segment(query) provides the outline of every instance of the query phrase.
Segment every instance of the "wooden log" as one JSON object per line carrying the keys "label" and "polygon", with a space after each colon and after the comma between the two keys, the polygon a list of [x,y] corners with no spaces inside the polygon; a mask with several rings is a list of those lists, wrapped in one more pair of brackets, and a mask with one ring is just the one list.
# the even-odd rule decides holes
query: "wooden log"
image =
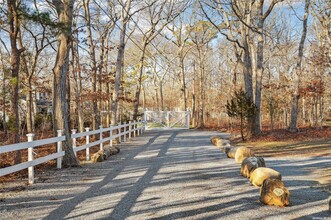
{"label": "wooden log", "polygon": [[260,192],[260,202],[267,205],[273,205],[282,207],[290,205],[290,193],[281,180],[275,179],[265,179],[263,183]]}
{"label": "wooden log", "polygon": [[266,167],[264,159],[261,157],[249,157],[244,159],[241,165],[241,168],[240,172],[242,176],[249,178],[251,174],[256,168],[261,167]]}
{"label": "wooden log", "polygon": [[98,152],[92,155],[91,160],[92,162],[97,163],[95,162],[100,162],[104,161],[104,155],[103,157],[104,150],[99,150]]}
{"label": "wooden log", "polygon": [[249,157],[253,157],[254,155],[253,151],[250,149],[246,147],[239,147],[236,152],[235,157],[235,161],[240,164],[241,164],[243,160]]}
{"label": "wooden log", "polygon": [[264,180],[269,179],[276,179],[281,180],[281,178],[282,178],[280,173],[270,168],[262,167],[258,167],[251,173],[250,178],[250,182],[255,186],[256,186],[260,187],[262,184]]}

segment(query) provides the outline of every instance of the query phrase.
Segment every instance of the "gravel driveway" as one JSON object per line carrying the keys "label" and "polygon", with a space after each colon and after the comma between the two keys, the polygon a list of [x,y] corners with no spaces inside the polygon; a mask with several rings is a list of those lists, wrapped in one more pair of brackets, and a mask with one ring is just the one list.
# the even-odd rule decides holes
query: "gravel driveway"
{"label": "gravel driveway", "polygon": [[81,168],[76,168],[60,170],[50,170],[43,174],[37,174],[36,184],[27,187],[22,191],[3,192],[0,196],[0,219],[140,219],[290,219],[327,219],[331,217],[328,211],[328,200],[330,193],[330,185],[318,185],[314,171],[320,167],[331,167],[331,157],[289,158],[265,158],[268,167],[273,168],[282,173],[283,180],[291,193],[291,206],[283,208],[262,205],[259,201],[259,188],[250,185],[249,181],[240,175],[239,166],[233,159],[229,159],[215,147],[210,144],[209,137],[216,132],[193,130],[175,130],[173,131],[149,131],[127,143],[121,144],[121,153],[104,162],[96,164],[86,164]]}

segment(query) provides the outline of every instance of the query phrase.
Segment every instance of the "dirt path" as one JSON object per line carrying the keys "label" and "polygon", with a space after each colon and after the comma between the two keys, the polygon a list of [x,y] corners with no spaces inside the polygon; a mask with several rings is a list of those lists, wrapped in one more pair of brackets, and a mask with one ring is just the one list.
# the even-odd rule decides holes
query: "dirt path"
{"label": "dirt path", "polygon": [[321,167],[331,167],[331,157],[325,157],[293,158],[289,157],[279,158],[266,158],[267,166],[276,169],[282,173],[284,181],[291,193],[291,206],[284,208],[265,206],[259,203],[259,189],[249,184],[248,180],[240,176],[238,164],[233,160],[229,159],[209,142],[209,138],[215,132],[179,130],[175,131],[148,131],[143,135],[121,146],[121,153],[102,163],[84,165],[81,169],[52,170],[40,176],[35,185],[26,187],[23,191],[9,192],[2,192],[0,196],[0,219],[222,219],[311,219],[330,218],[327,202],[330,194],[330,185],[318,185],[316,171]]}

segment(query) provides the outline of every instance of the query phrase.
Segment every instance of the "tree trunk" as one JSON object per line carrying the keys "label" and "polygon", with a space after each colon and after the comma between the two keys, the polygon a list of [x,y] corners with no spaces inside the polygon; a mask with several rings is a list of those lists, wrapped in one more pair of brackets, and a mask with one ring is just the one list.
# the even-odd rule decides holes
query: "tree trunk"
{"label": "tree trunk", "polygon": [[[75,93],[75,99],[78,123],[78,128],[79,132],[83,132],[85,131],[84,126],[84,115],[83,108],[84,102],[82,99],[82,81],[81,72],[80,59],[77,40],[78,42],[78,34],[77,32],[76,38],[77,39],[72,42],[72,56],[74,68],[73,69],[73,74],[75,81],[74,87]],[[75,19],[73,23],[73,28],[75,29],[77,24]]]}
{"label": "tree trunk", "polygon": [[145,56],[146,49],[147,45],[147,41],[144,41],[143,46],[144,44],[142,51],[141,57],[140,59],[140,63],[139,76],[137,85],[136,90],[135,98],[134,103],[134,108],[133,119],[136,120],[137,120],[138,115],[139,103],[140,96],[142,84],[142,79],[144,66]]}
{"label": "tree trunk", "polygon": [[84,132],[84,116],[83,107],[84,103],[81,97],[82,97],[82,81],[81,72],[81,68],[79,60],[78,44],[75,46],[76,50],[76,64],[77,76],[76,83],[77,89],[75,94],[76,94],[77,113],[78,115],[78,127],[80,132]]}
{"label": "tree trunk", "polygon": [[[66,79],[66,97],[68,105],[68,110],[67,115],[68,113],[68,120],[69,130],[70,132],[71,128],[73,128],[72,124],[73,122],[72,116],[73,117],[72,113],[74,113],[71,108],[71,93],[70,76],[70,65],[68,65],[68,70],[66,74],[67,74]],[[68,54],[69,52],[70,54],[70,47],[73,45],[69,46]]]}
{"label": "tree trunk", "polygon": [[192,124],[194,128],[196,125],[196,112],[197,114],[196,105],[197,107],[196,102],[196,74],[197,76],[196,72],[196,68],[195,63],[194,61],[193,67],[193,71],[194,75],[193,78],[192,99]]}
{"label": "tree trunk", "polygon": [[320,119],[320,126],[321,130],[323,128],[324,120],[324,98],[321,96],[319,96],[319,105],[320,109],[319,107],[320,117],[319,117]]}
{"label": "tree trunk", "polygon": [[294,71],[294,92],[292,98],[291,117],[289,130],[292,132],[296,132],[298,131],[297,126],[298,113],[299,105],[299,96],[300,96],[299,92],[300,84],[301,66],[303,55],[303,53],[304,45],[307,33],[307,25],[309,13],[310,0],[305,0],[305,6],[303,22],[303,29],[301,38],[299,46],[298,57],[296,67]]}
{"label": "tree trunk", "polygon": [[[252,103],[253,101],[253,97],[252,78],[252,67],[251,69],[252,64],[251,57],[249,49],[248,42],[246,34],[245,33],[243,40],[243,48],[244,46],[243,53],[243,57],[244,63],[243,67],[244,79],[244,86],[247,97]],[[247,136],[249,137],[253,135],[254,134],[255,124],[254,122],[255,118],[254,116],[252,117],[247,118],[248,125],[249,127]],[[242,28],[244,31],[244,33],[248,31],[246,27]]]}
{"label": "tree trunk", "polygon": [[34,132],[33,115],[33,107],[32,103],[33,99],[32,94],[32,86],[31,79],[29,76],[27,80],[28,84],[27,83],[28,87],[26,94],[26,117],[27,129],[27,133],[32,133]]}
{"label": "tree trunk", "polygon": [[245,141],[244,132],[243,133],[244,127],[243,120],[244,122],[243,117],[242,115],[240,118],[240,129],[242,141]]}
{"label": "tree trunk", "polygon": [[[19,87],[19,81],[20,59],[20,54],[25,50],[22,48],[19,50],[17,46],[17,42],[18,34],[20,29],[20,25],[17,4],[17,0],[8,0],[7,2],[9,18],[9,31],[11,50],[11,77],[10,81],[11,95],[11,104],[10,109],[11,115],[11,119],[14,120],[14,125],[15,127],[11,130],[14,134],[14,138],[13,143],[20,143],[20,131],[19,108],[19,97],[18,93]],[[21,151],[16,151],[15,159],[15,163],[21,163]]]}
{"label": "tree trunk", "polygon": [[313,109],[314,115],[314,127],[317,128],[318,122],[318,100],[317,96],[314,96],[313,98],[314,102],[313,100],[314,111]]}
{"label": "tree trunk", "polygon": [[120,83],[122,76],[122,71],[123,63],[125,48],[125,40],[127,24],[129,17],[129,13],[131,6],[131,0],[127,0],[125,4],[125,9],[123,5],[121,17],[122,23],[122,25],[120,33],[120,39],[116,63],[116,67],[115,84],[113,92],[112,109],[112,117],[111,119],[112,125],[116,125],[118,122],[117,115],[118,107],[118,103],[120,92]]}
{"label": "tree trunk", "polygon": [[97,86],[97,67],[96,63],[95,46],[93,42],[92,32],[91,27],[90,13],[89,4],[90,0],[85,0],[83,1],[84,3],[85,19],[87,27],[87,37],[89,46],[89,50],[91,62],[92,84],[92,98],[93,96],[92,103],[92,129],[95,130],[99,128],[99,116],[97,102],[98,104]]}
{"label": "tree trunk", "polygon": [[199,63],[200,69],[200,80],[199,84],[200,88],[199,96],[199,128],[204,128],[204,104],[205,106],[204,99],[204,88],[205,74],[204,65],[201,60]]}
{"label": "tree trunk", "polygon": [[[33,110],[32,101],[32,73],[29,72],[28,65],[26,58],[26,55],[23,51],[21,58],[22,62],[23,72],[25,73],[26,77],[25,81],[27,88],[25,93],[26,97],[26,119],[27,133],[33,133],[34,131],[34,127],[32,119],[32,108]],[[22,34],[23,33],[19,32],[18,45],[19,43],[20,48],[23,48]]]}
{"label": "tree trunk", "polygon": [[[99,72],[99,90],[101,97],[103,97],[102,92],[102,84],[103,86],[102,78],[107,76],[103,73],[104,69],[104,63],[106,55],[105,46],[105,41],[108,34],[108,29],[103,32],[102,34],[100,42],[101,47],[100,58],[100,63],[98,68]],[[104,119],[103,120],[103,115],[108,105],[107,106],[107,101],[103,99],[100,99],[100,104],[99,102],[100,108],[99,106],[99,111],[102,111],[100,115],[99,113],[100,119],[100,125],[103,125]],[[109,89],[108,84],[109,84],[108,82],[105,86],[107,91],[107,95],[109,95]],[[110,124],[106,123],[106,127],[107,126]]]}
{"label": "tree trunk", "polygon": [[179,56],[180,62],[180,66],[182,81],[182,88],[183,86],[182,90],[184,103],[184,111],[188,110],[187,109],[187,102],[186,87],[185,70],[184,61],[183,50],[184,46],[182,46],[180,50]]}
{"label": "tree trunk", "polygon": [[68,103],[66,97],[66,81],[67,73],[69,70],[69,47],[71,38],[72,28],[72,21],[74,0],[64,0],[60,1],[56,0],[52,0],[56,10],[59,18],[59,22],[65,26],[59,30],[58,41],[58,48],[57,55],[54,68],[53,67],[54,78],[53,101],[53,116],[55,120],[55,124],[54,126],[56,129],[63,130],[66,138],[62,146],[65,152],[62,163],[64,167],[79,166],[79,162],[76,157],[72,148],[69,127],[68,107]]}
{"label": "tree trunk", "polygon": [[305,108],[306,110],[305,103],[305,99],[303,96],[302,101],[302,119],[304,126],[306,123],[306,117],[305,110],[306,112]]}
{"label": "tree trunk", "polygon": [[159,99],[159,93],[157,88],[155,88],[155,98],[157,110],[160,111],[161,109],[160,110],[160,105],[159,102],[160,104]]}
{"label": "tree trunk", "polygon": [[270,94],[269,108],[270,114],[270,123],[271,131],[275,130],[274,129],[274,107],[273,102],[273,98]]}
{"label": "tree trunk", "polygon": [[164,111],[164,104],[163,89],[163,85],[162,81],[160,82],[159,83],[160,93],[160,97],[161,111]]}
{"label": "tree trunk", "polygon": [[262,84],[263,66],[264,56],[263,51],[264,53],[263,47],[264,49],[264,31],[263,4],[264,0],[259,0],[257,3],[257,8],[258,12],[257,13],[258,20],[257,31],[258,29],[257,37],[257,41],[256,62],[256,70],[255,97],[255,101],[256,109],[254,129],[253,134],[258,136],[261,132],[261,126],[260,128],[261,122],[261,98]]}

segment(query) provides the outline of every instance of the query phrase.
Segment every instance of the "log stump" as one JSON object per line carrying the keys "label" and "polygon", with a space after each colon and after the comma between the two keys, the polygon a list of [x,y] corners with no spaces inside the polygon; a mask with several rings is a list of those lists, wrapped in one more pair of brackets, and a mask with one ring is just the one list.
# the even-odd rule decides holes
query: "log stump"
{"label": "log stump", "polygon": [[281,180],[281,174],[277,171],[274,170],[270,168],[262,167],[258,167],[251,173],[250,178],[250,182],[255,186],[256,186],[260,187],[262,184],[264,180],[269,179],[276,179]]}
{"label": "log stump", "polygon": [[260,202],[267,205],[273,205],[282,207],[290,205],[290,193],[281,180],[275,179],[265,179],[263,183],[260,192]]}
{"label": "log stump", "polygon": [[235,161],[240,164],[241,164],[243,160],[249,157],[253,157],[254,155],[253,151],[250,149],[246,147],[239,147],[236,152],[235,155]]}
{"label": "log stump", "polygon": [[264,159],[261,157],[249,157],[244,159],[241,165],[241,169],[240,171],[241,175],[247,178],[250,178],[251,173],[257,168],[260,167],[266,167]]}

